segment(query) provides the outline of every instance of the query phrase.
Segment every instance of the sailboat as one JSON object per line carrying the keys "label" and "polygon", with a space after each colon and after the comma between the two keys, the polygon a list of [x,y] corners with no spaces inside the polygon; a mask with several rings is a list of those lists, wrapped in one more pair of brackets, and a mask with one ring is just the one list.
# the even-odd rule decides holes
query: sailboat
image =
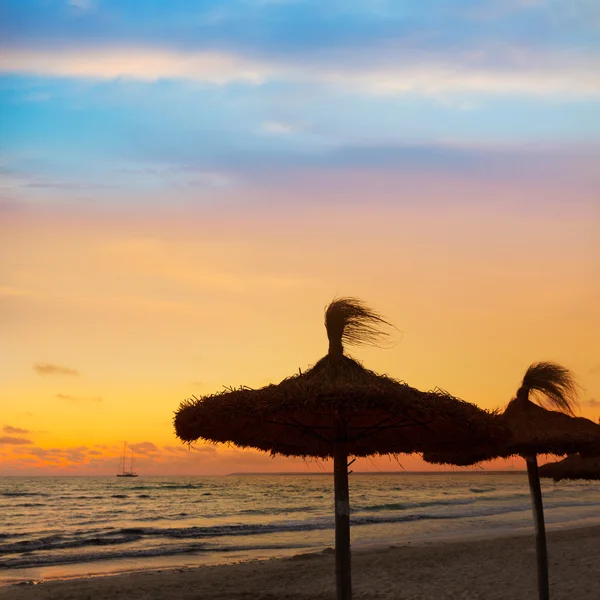
{"label": "sailboat", "polygon": [[130,463],[129,470],[126,469],[127,465],[126,446],[127,442],[124,442],[123,455],[120,462],[119,468],[119,472],[117,473],[117,477],[136,477],[139,475],[133,471],[133,467],[134,457],[133,450],[131,450]]}

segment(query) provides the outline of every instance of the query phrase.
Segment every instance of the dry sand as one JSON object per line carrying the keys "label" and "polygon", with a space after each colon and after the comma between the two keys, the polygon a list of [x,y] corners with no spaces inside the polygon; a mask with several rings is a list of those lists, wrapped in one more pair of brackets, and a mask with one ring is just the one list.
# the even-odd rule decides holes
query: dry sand
{"label": "dry sand", "polygon": [[[532,600],[536,598],[536,564],[533,535],[475,541],[446,542],[355,551],[353,555],[353,583],[355,599],[404,600],[454,599],[460,600]],[[303,599],[335,599],[334,553],[330,550],[316,554],[302,555],[291,558],[227,565],[50,582],[32,586],[13,586],[0,589],[0,600],[181,600],[244,599],[248,600]],[[550,532],[549,537],[550,584],[552,600],[600,600],[600,527]]]}

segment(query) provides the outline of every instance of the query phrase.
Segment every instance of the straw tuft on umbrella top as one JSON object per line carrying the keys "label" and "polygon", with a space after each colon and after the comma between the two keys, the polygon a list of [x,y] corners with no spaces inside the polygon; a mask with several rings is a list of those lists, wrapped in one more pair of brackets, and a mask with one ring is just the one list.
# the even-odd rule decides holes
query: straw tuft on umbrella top
{"label": "straw tuft on umbrella top", "polygon": [[[528,456],[540,453],[561,455],[573,453],[599,445],[600,438],[600,426],[585,418],[572,416],[577,405],[578,386],[569,370],[557,364],[548,362],[533,363],[527,370],[516,395],[498,417],[501,424],[506,428],[507,436],[503,441],[491,440],[487,443],[474,446],[469,450],[451,454],[438,452],[424,453],[424,460],[434,464],[449,464],[459,466],[467,466],[500,457],[505,458],[515,455]],[[539,403],[559,410],[551,410],[538,405],[531,400],[532,396]]]}
{"label": "straw tuft on umbrella top", "polygon": [[565,413],[573,415],[577,402],[579,387],[575,381],[571,372],[566,368],[556,363],[548,362],[539,362],[531,365],[526,371],[520,388],[517,393],[517,397],[528,399],[530,391],[542,393],[536,399],[540,405],[560,410]]}
{"label": "straw tuft on umbrella top", "polygon": [[325,325],[329,341],[329,356],[343,356],[343,343],[350,345],[376,345],[381,340],[388,337],[387,327],[393,327],[382,316],[367,307],[358,299],[350,297],[344,297],[336,300],[327,307],[325,314]]}
{"label": "straw tuft on umbrella top", "polygon": [[[540,362],[530,366],[515,397],[508,405],[500,418],[509,432],[506,447],[499,455],[504,457],[516,454],[526,456],[540,453],[562,455],[576,452],[585,447],[597,444],[600,439],[600,426],[585,418],[572,416],[577,405],[577,397],[578,387],[569,370],[557,364],[546,362]],[[559,410],[550,410],[540,407],[529,399],[532,391],[536,400]]]}

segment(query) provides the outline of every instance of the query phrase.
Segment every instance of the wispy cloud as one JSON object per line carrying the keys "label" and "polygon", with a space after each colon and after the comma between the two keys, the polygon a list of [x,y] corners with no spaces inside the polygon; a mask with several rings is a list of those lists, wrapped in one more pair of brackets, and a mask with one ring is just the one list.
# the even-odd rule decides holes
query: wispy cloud
{"label": "wispy cloud", "polygon": [[23,184],[23,187],[60,190],[78,190],[82,191],[89,190],[100,190],[115,189],[117,186],[111,184],[89,183],[81,183],[70,181],[49,181],[40,180],[36,181],[29,181]]}
{"label": "wispy cloud", "polygon": [[235,176],[229,172],[191,167],[187,165],[154,165],[142,167],[128,167],[119,169],[119,173],[131,177],[154,178],[168,186],[171,189],[176,186],[189,187],[195,187],[218,188],[227,187],[235,183]]}
{"label": "wispy cloud", "polygon": [[7,425],[3,427],[3,432],[9,434],[27,434],[31,433],[31,431],[26,429],[15,427],[8,425]]}
{"label": "wispy cloud", "polygon": [[25,438],[8,436],[2,436],[0,439],[0,445],[25,445],[34,443],[30,440]]}
{"label": "wispy cloud", "polygon": [[197,446],[192,446],[190,447],[190,451],[202,454],[215,454],[215,456],[218,452],[216,446],[212,445],[203,445],[205,444]]}
{"label": "wispy cloud", "polygon": [[48,76],[105,79],[113,79],[121,77],[150,81],[166,78],[171,79],[186,79],[214,84],[224,84],[241,81],[257,84],[267,81],[270,75],[268,67],[257,62],[253,62],[237,56],[214,52],[188,53],[151,49],[125,49],[91,49],[79,51],[61,50],[42,52],[31,50],[14,50],[0,54],[0,72],[9,73],[28,73]]}
{"label": "wispy cloud", "polygon": [[581,402],[582,405],[592,408],[597,409],[595,408],[600,408],[600,401],[599,401],[594,398],[589,399]]}
{"label": "wispy cloud", "polygon": [[42,376],[51,375],[74,376],[78,376],[79,372],[71,368],[57,365],[49,363],[38,363],[33,366],[33,368],[38,374]]}
{"label": "wispy cloud", "polygon": [[150,454],[154,453],[159,452],[159,449],[154,443],[147,441],[143,442],[130,444],[127,446],[135,452],[141,454]]}
{"label": "wispy cloud", "polygon": [[31,92],[24,97],[25,102],[46,102],[51,98],[50,94],[43,92]]}
{"label": "wispy cloud", "polygon": [[70,463],[80,463],[84,461],[89,451],[86,446],[78,446],[80,447],[62,448],[49,448],[35,447],[26,449],[26,453],[37,457],[48,463],[66,461]]}
{"label": "wispy cloud", "polygon": [[75,403],[85,403],[89,402],[98,403],[102,402],[102,398],[98,397],[80,397],[59,393],[56,394],[56,398],[67,401]]}
{"label": "wispy cloud", "polygon": [[488,52],[458,54],[446,56],[423,53],[407,61],[401,48],[384,48],[368,53],[349,50],[317,59],[247,58],[239,54],[210,51],[177,51],[152,48],[75,48],[38,50],[14,49],[3,52],[0,58],[0,73],[23,73],[57,77],[103,79],[128,78],[145,81],[156,81],[162,79],[181,79],[219,85],[243,82],[254,85],[278,82],[317,84],[347,88],[357,93],[384,95],[418,94],[430,96],[442,96],[446,94],[521,94],[538,96],[553,95],[596,97],[600,95],[600,80],[590,75],[600,69],[600,59],[594,56],[584,57],[578,54],[547,55],[516,48],[508,48],[496,53],[503,57],[502,62],[486,59]]}
{"label": "wispy cloud", "polygon": [[92,0],[68,0],[68,4],[72,7],[83,11],[87,11],[93,8],[94,4]]}
{"label": "wispy cloud", "polygon": [[273,134],[288,134],[296,132],[296,128],[290,124],[277,121],[269,121],[262,123],[262,131]]}
{"label": "wispy cloud", "polygon": [[168,452],[177,454],[178,453],[184,453],[189,451],[188,447],[181,446],[165,445],[162,449]]}

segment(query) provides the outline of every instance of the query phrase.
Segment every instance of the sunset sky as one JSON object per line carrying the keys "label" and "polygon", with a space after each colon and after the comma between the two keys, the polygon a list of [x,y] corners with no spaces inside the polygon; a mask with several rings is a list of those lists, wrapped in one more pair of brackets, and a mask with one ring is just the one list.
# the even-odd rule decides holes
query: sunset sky
{"label": "sunset sky", "polygon": [[[383,314],[399,331],[392,349],[354,348],[348,352],[369,367],[424,389],[441,388],[485,408],[503,407],[513,396],[529,363],[552,359],[573,370],[581,386],[580,415],[600,418],[600,5],[597,0],[318,1],[0,0],[0,474],[115,474],[124,439],[136,449],[141,474],[215,474],[243,471],[331,470],[331,465],[270,458],[261,454],[199,444],[191,451],[176,440],[171,420],[180,400],[235,385],[261,386],[306,368],[327,352],[322,310],[336,295],[355,295]],[[358,470],[429,469],[415,457],[359,461]],[[519,461],[495,462],[494,468],[519,468]]]}

